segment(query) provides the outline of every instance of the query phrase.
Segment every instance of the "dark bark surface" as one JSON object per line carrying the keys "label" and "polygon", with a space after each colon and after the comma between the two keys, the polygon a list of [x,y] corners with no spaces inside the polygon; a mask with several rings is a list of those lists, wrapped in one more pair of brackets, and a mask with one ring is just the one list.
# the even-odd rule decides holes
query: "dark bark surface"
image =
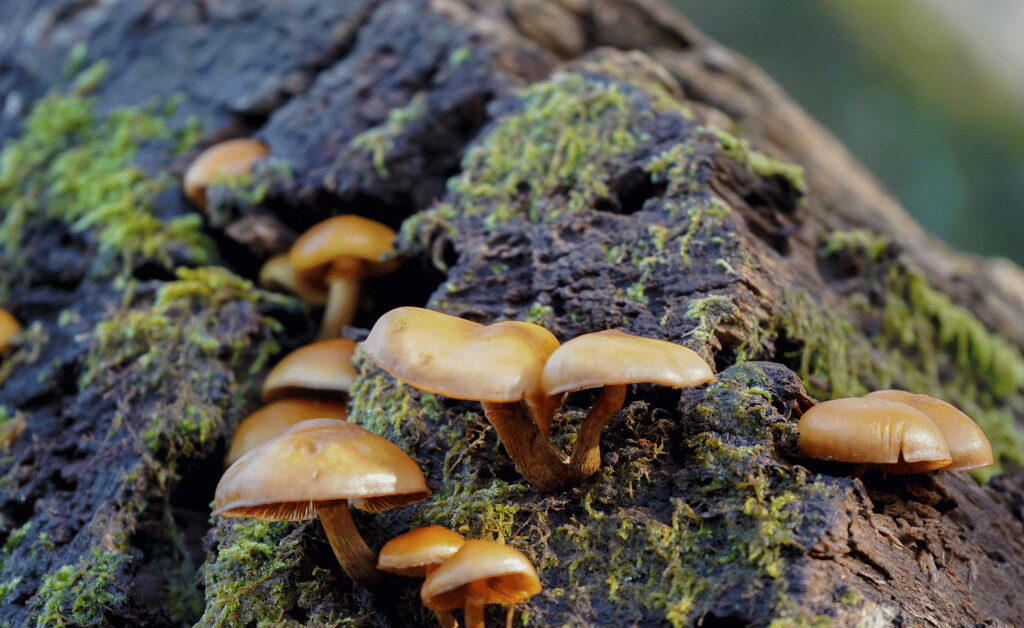
{"label": "dark bark surface", "polygon": [[[442,524],[476,538],[498,538],[524,551],[538,566],[545,588],[517,614],[532,625],[1018,625],[1024,623],[1024,493],[1018,425],[1024,420],[1024,272],[1008,263],[963,257],[928,237],[840,146],[752,65],[699,34],[681,17],[651,0],[503,0],[97,3],[18,0],[1,6],[0,132],[21,155],[1,181],[0,303],[29,327],[0,363],[0,621],[10,625],[433,625],[413,581],[390,579],[368,591],[352,585],[337,567],[319,525],[209,521],[209,507],[230,429],[258,404],[259,377],[278,352],[312,340],[318,314],[249,284],[261,262],[317,220],[343,212],[375,217],[401,230],[402,270],[366,283],[358,327],[398,304],[423,305],[482,322],[513,318],[541,323],[562,339],[609,327],[684,343],[714,362],[720,381],[691,391],[635,387],[602,438],[603,470],[579,487],[548,496],[523,483],[477,407],[404,388],[362,359],[351,403],[352,419],[396,442],[423,465],[434,498],[380,515],[355,514],[356,522],[373,549],[413,525]],[[250,179],[214,186],[204,226],[150,229],[126,217],[133,239],[97,213],[82,224],[75,203],[114,203],[130,193],[112,185],[98,198],[61,170],[34,177],[78,146],[105,148],[113,135],[103,122],[155,97],[178,96],[177,110],[145,110],[172,130],[200,117],[201,144],[250,133],[268,143],[273,157]],[[1000,454],[999,476],[974,478],[962,473],[896,477],[800,460],[795,451],[796,421],[813,400],[891,386],[942,395],[977,418]],[[131,205],[170,224],[191,211],[173,183],[197,148],[175,153],[181,132],[140,133],[123,162],[92,158],[89,180],[117,180],[139,164]],[[33,126],[33,103],[48,93],[68,95],[59,114],[76,121],[70,133]],[[553,441],[566,449],[594,395],[572,395],[554,423]],[[87,43],[85,59],[110,64],[101,80],[61,71],[78,43]],[[89,116],[66,113],[87,101]]]}

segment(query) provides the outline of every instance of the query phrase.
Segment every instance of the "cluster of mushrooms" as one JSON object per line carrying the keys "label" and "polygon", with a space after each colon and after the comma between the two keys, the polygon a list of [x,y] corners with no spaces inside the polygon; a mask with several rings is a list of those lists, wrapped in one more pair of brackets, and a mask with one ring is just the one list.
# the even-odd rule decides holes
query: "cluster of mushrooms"
{"label": "cluster of mushrooms", "polygon": [[[310,304],[325,306],[319,341],[286,355],[268,374],[261,393],[267,405],[244,420],[235,432],[216,493],[214,515],[278,521],[319,518],[339,564],[352,579],[364,585],[376,580],[379,571],[424,578],[420,596],[445,628],[458,626],[450,611],[462,607],[467,628],[482,628],[484,603],[516,604],[542,590],[535,568],[520,551],[492,541],[470,540],[439,526],[415,529],[388,542],[377,555],[362,541],[348,507],[375,513],[423,500],[431,495],[419,465],[390,441],[347,421],[346,397],[356,374],[351,363],[357,343],[336,336],[355,318],[360,278],[396,268],[391,228],[355,215],[332,217],[302,234],[287,253],[271,258],[259,273],[263,286],[292,291]],[[678,344],[609,330],[583,334],[562,344],[550,331],[530,322],[506,321],[485,325],[418,307],[400,307],[380,316],[362,344],[363,355],[399,381],[426,392],[479,403],[505,449],[526,480],[541,491],[554,492],[586,480],[600,469],[600,434],[622,407],[629,384],[652,384],[675,388],[696,387],[716,380],[714,370],[699,354]],[[887,389],[858,398],[827,401],[810,408],[800,419],[798,445],[802,456],[872,466],[894,473],[971,469],[992,464],[991,447],[977,424],[950,404],[922,395]],[[185,176],[186,195],[202,207],[206,186],[226,175],[243,174],[270,151],[255,140],[232,140],[206,150],[191,166]],[[602,389],[584,419],[568,457],[549,441],[553,418],[570,392],[595,388]]]}

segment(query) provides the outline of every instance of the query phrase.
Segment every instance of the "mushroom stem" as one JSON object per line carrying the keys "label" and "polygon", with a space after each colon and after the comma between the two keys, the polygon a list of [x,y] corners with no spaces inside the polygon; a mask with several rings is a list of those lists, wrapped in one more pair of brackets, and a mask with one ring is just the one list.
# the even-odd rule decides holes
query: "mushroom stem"
{"label": "mushroom stem", "polygon": [[464,619],[466,628],[485,628],[484,617],[484,604],[467,598],[464,610]]}
{"label": "mushroom stem", "polygon": [[326,503],[322,503],[317,506],[317,513],[336,558],[344,571],[357,583],[365,585],[376,580],[378,576],[376,568],[376,555],[364,542],[352,519],[347,500],[342,499]]}
{"label": "mushroom stem", "polygon": [[585,418],[580,428],[569,462],[568,481],[573,484],[577,484],[585,480],[597,472],[601,466],[600,437],[603,429],[610,419],[623,407],[626,391],[626,385],[606,385]]}
{"label": "mushroom stem", "polygon": [[329,290],[318,340],[324,340],[338,337],[343,326],[351,324],[354,320],[358,302],[360,285],[359,278],[352,276],[334,275],[330,277]]}
{"label": "mushroom stem", "polygon": [[496,431],[509,456],[519,466],[523,477],[539,490],[545,492],[555,492],[565,484],[568,468],[568,462],[565,456],[559,451],[543,436],[534,420],[528,416],[524,405],[520,402],[503,403],[491,402],[481,402],[486,416]]}
{"label": "mushroom stem", "polygon": [[[458,628],[458,623],[451,611],[445,610],[434,610],[433,612],[439,623],[442,628]],[[429,577],[441,564],[434,564],[424,566],[424,577]]]}
{"label": "mushroom stem", "polygon": [[512,628],[515,606],[509,604],[506,617],[506,628]]}

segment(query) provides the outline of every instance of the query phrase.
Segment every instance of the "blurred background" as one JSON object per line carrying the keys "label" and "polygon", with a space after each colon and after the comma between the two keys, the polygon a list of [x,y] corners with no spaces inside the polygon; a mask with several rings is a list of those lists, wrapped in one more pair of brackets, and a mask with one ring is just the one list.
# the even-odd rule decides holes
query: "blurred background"
{"label": "blurred background", "polygon": [[801,105],[842,140],[925,227],[958,249],[982,254],[1004,256],[1024,265],[1024,1],[1012,0],[790,0],[786,2],[756,2],[752,0],[671,0],[705,33],[750,58],[782,85]]}

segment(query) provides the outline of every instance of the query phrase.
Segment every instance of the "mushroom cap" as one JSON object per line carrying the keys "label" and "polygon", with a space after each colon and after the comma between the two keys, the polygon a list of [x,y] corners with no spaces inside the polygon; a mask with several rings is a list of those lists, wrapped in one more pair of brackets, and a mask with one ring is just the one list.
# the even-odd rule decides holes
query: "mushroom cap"
{"label": "mushroom cap", "polygon": [[6,350],[9,345],[11,338],[22,329],[21,326],[14,316],[4,309],[0,309],[0,352]]}
{"label": "mushroom cap", "polygon": [[324,286],[317,286],[310,284],[300,283],[296,277],[287,253],[272,256],[260,269],[258,280],[260,285],[266,288],[277,290],[284,289],[299,296],[304,301],[311,304],[321,306],[328,301],[328,292]]}
{"label": "mushroom cap", "polygon": [[932,420],[943,433],[953,461],[941,470],[947,471],[968,470],[992,465],[994,461],[990,443],[981,428],[967,415],[951,404],[927,395],[917,394],[899,390],[886,390],[869,393],[868,398],[880,398],[906,404],[922,412]]}
{"label": "mushroom cap", "polygon": [[303,520],[315,516],[317,503],[348,499],[352,506],[373,513],[426,499],[430,493],[418,464],[391,442],[355,424],[332,419],[314,419],[301,422],[238,459],[222,476],[215,493],[214,514],[225,517],[249,517],[266,521]]}
{"label": "mushroom cap", "polygon": [[947,466],[951,461],[951,455],[941,430],[928,416],[908,405],[880,398],[861,397],[838,399],[819,403],[803,414],[799,422],[798,446],[802,455],[812,458],[844,462],[889,465],[906,462],[915,473]]}
{"label": "mushroom cap", "polygon": [[377,569],[407,577],[424,577],[428,566],[441,564],[460,549],[466,541],[462,535],[441,526],[433,525],[412,530],[388,541],[380,550]]}
{"label": "mushroom cap", "polygon": [[397,234],[392,229],[381,223],[355,215],[341,215],[329,218],[315,225],[302,234],[289,250],[289,260],[299,283],[321,288],[328,280],[327,276],[332,264],[339,264],[335,271],[358,276],[364,276],[388,272],[394,268],[395,263],[382,261],[382,256],[395,251],[392,244]]}
{"label": "mushroom cap", "polygon": [[266,376],[262,389],[262,399],[267,401],[277,398],[296,390],[343,394],[348,392],[357,375],[352,363],[352,358],[356,345],[354,341],[342,337],[309,344],[293,351],[280,360]]}
{"label": "mushroom cap", "polygon": [[250,172],[254,163],[269,155],[269,147],[261,141],[249,138],[240,138],[225,141],[214,145],[201,152],[188,167],[184,175],[183,185],[186,196],[196,205],[202,208],[206,208],[206,188],[219,177],[246,174]]}
{"label": "mushroom cap", "polygon": [[540,592],[542,588],[539,578],[534,567],[527,557],[517,550],[501,543],[479,540],[469,540],[454,555],[427,577],[421,589],[421,596],[424,606],[433,610],[449,610],[464,607],[467,599],[478,603],[515,604]]}
{"label": "mushroom cap", "polygon": [[344,404],[327,401],[304,399],[282,399],[271,403],[248,416],[235,429],[229,449],[225,458],[225,466],[229,465],[246,453],[282,433],[295,424],[305,420],[320,418],[347,420],[347,408]]}
{"label": "mushroom cap", "polygon": [[607,330],[580,335],[564,343],[551,354],[543,368],[542,387],[550,395],[609,385],[622,385],[638,383],[652,383],[675,388],[695,386],[715,380],[714,371],[700,355],[688,348],[671,342],[632,335],[616,330]]}
{"label": "mushroom cap", "polygon": [[540,376],[545,360],[558,345],[557,339],[543,327],[525,322],[501,322],[486,326],[460,318],[417,307],[401,307],[390,311],[378,319],[363,344],[364,354],[380,367],[398,379],[419,389],[457,399],[493,402],[514,402],[540,393]]}

